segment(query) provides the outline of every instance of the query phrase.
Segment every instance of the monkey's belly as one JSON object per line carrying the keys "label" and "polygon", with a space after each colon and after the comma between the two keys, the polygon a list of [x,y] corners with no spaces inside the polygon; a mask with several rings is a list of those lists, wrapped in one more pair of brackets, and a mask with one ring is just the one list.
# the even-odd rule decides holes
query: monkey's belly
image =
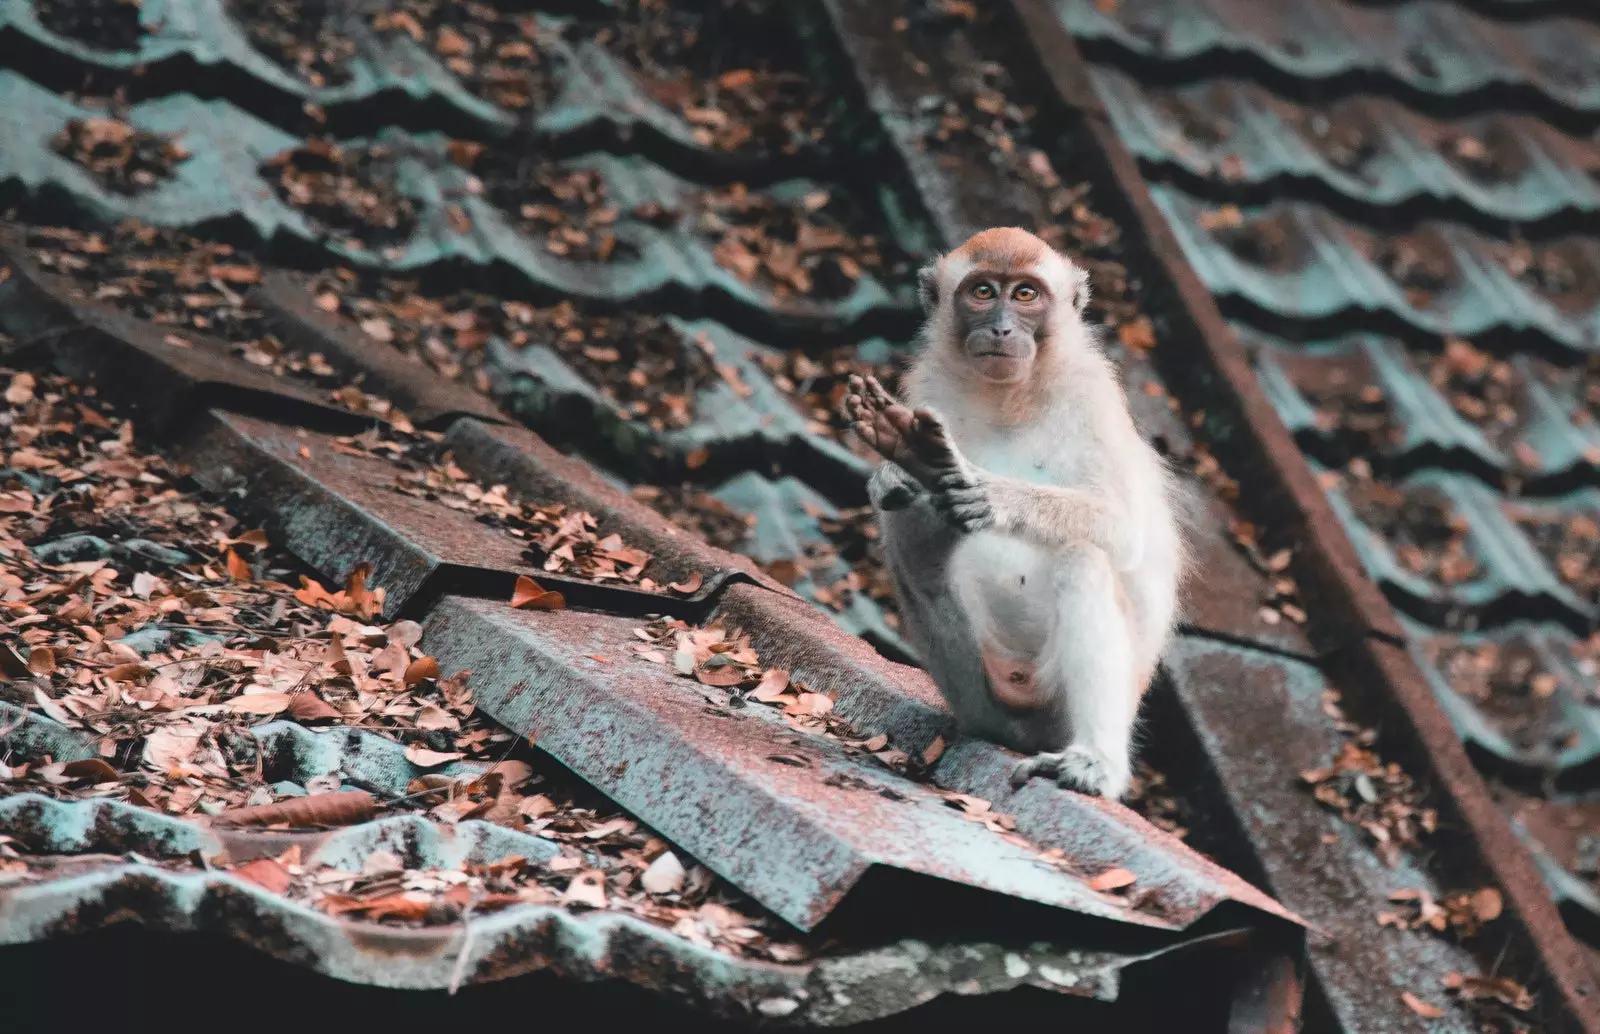
{"label": "monkey's belly", "polygon": [[977,533],[958,546],[951,559],[950,574],[952,592],[969,617],[984,664],[997,697],[1016,696],[1018,706],[1038,693],[1033,685],[1036,668],[1054,628],[1060,605],[1060,555],[997,533]]}

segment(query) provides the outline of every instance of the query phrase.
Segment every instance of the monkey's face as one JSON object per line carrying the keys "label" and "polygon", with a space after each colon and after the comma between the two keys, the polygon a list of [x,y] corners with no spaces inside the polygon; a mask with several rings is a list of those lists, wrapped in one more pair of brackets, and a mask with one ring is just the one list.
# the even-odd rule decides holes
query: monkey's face
{"label": "monkey's face", "polygon": [[975,269],[962,279],[953,297],[957,329],[956,337],[965,353],[985,379],[1002,384],[1018,383],[1027,379],[1050,322],[1052,300],[1049,289],[1041,279],[1030,275],[1010,275]]}

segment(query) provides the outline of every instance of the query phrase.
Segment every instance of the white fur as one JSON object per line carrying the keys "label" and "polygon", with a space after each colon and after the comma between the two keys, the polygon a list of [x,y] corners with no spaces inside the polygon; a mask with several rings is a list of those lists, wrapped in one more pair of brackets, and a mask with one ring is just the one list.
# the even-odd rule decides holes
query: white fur
{"label": "white fur", "polygon": [[[982,380],[951,344],[948,295],[929,323],[927,351],[906,379],[907,403],[941,415],[958,450],[983,473],[1092,493],[1110,506],[1127,538],[1109,553],[1086,543],[1051,550],[997,529],[950,537],[916,509],[884,514],[884,539],[905,607],[909,635],[931,661],[930,672],[965,724],[1026,751],[1064,751],[1056,760],[1065,780],[1091,792],[1120,797],[1129,785],[1132,734],[1141,698],[1175,623],[1179,583],[1185,563],[1171,472],[1133,424],[1117,373],[1072,305],[1057,304],[1054,332],[1036,360],[1033,376],[1048,387],[1026,404]],[[1045,703],[1036,718],[1005,711],[992,700],[981,672],[951,647],[930,649],[934,636],[969,635],[960,648],[978,652],[980,641],[1036,668]],[[1069,298],[1082,274],[1052,254],[1041,272],[1056,299]],[[945,291],[967,271],[952,261],[939,278]],[[966,622],[939,616],[942,605],[958,607]]]}

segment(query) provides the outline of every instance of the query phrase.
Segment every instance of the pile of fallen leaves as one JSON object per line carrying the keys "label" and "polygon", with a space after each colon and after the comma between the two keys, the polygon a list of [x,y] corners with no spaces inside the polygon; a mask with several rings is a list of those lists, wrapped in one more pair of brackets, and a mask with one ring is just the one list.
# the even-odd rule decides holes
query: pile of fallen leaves
{"label": "pile of fallen leaves", "polygon": [[397,491],[422,498],[435,499],[452,508],[475,513],[485,522],[528,544],[527,559],[546,571],[599,582],[637,585],[648,592],[658,588],[651,579],[640,577],[651,556],[638,548],[625,545],[618,534],[599,536],[597,520],[588,513],[558,505],[538,506],[510,499],[506,485],[482,486],[445,455],[440,462],[424,469],[400,474],[394,486]]}
{"label": "pile of fallen leaves", "polygon": [[559,64],[541,45],[541,28],[535,15],[499,9],[494,4],[448,0],[398,0],[372,15],[371,27],[385,37],[403,35],[433,55],[475,95],[499,107],[514,110],[541,110],[553,99]]}
{"label": "pile of fallen leaves", "polygon": [[695,419],[695,395],[701,387],[720,376],[711,342],[703,337],[688,339],[661,316],[639,312],[595,313],[566,301],[547,308],[464,290],[435,297],[421,291],[415,281],[388,277],[364,278],[345,268],[318,275],[312,287],[316,307],[347,319],[367,335],[417,357],[448,378],[470,377],[474,387],[487,393],[493,387],[485,365],[485,347],[492,337],[517,350],[540,345],[551,349],[632,419],[642,420],[655,432],[686,427]]}
{"label": "pile of fallen leaves", "polygon": [[1227,525],[1231,542],[1256,572],[1267,580],[1258,616],[1267,624],[1275,625],[1285,618],[1297,624],[1304,625],[1309,618],[1300,597],[1297,583],[1289,571],[1294,555],[1292,546],[1281,548],[1270,554],[1265,552],[1260,541],[1260,531],[1254,523],[1239,516],[1235,511],[1239,496],[1239,483],[1226,472],[1205,443],[1197,441],[1189,454],[1180,458],[1196,479],[1227,507]]}
{"label": "pile of fallen leaves", "polygon": [[1445,339],[1443,352],[1422,354],[1428,380],[1449,402],[1455,411],[1482,431],[1491,444],[1510,453],[1523,467],[1535,467],[1540,459],[1530,444],[1517,438],[1523,419],[1518,407],[1523,404],[1524,380],[1511,363],[1493,357],[1463,339],[1451,337]]}
{"label": "pile of fallen leaves", "polygon": [[1530,506],[1516,515],[1518,524],[1564,585],[1581,599],[1589,603],[1600,602],[1600,523],[1592,513],[1565,511],[1555,508],[1538,508]]}
{"label": "pile of fallen leaves", "polygon": [[1346,467],[1345,492],[1359,520],[1385,538],[1401,568],[1446,586],[1460,585],[1479,576],[1482,567],[1471,550],[1468,521],[1441,492],[1427,488],[1412,491],[1370,478],[1370,467],[1359,457]]}
{"label": "pile of fallen leaves", "polygon": [[848,204],[826,189],[818,188],[793,201],[781,201],[768,194],[750,192],[742,182],[700,194],[696,230],[712,242],[715,261],[745,282],[781,299],[798,296],[834,301],[848,296],[866,271],[895,273],[909,280],[910,265],[902,261],[895,270],[887,270],[879,240],[875,236],[851,234],[845,227],[861,225],[860,214],[845,210]]}
{"label": "pile of fallen leaves", "polygon": [[314,226],[348,248],[382,250],[397,248],[410,239],[418,224],[418,204],[395,186],[397,156],[389,146],[379,143],[343,146],[326,139],[313,138],[268,159],[259,170],[281,200],[301,211]]}
{"label": "pile of fallen leaves", "polygon": [[1384,236],[1368,248],[1370,257],[1397,286],[1401,287],[1407,300],[1411,305],[1421,308],[1431,306],[1438,295],[1450,289],[1457,281],[1459,274],[1449,246],[1435,231],[1421,231],[1407,236]]}
{"label": "pile of fallen leaves", "polygon": [[373,627],[383,591],[366,589],[361,568],[334,594],[302,576],[299,591],[261,531],[239,529],[230,514],[193,493],[160,457],[134,448],[131,423],[113,417],[67,382],[17,372],[8,384],[0,575],[10,641],[0,646],[0,698],[40,711],[81,734],[100,760],[64,766],[58,762],[7,764],[7,780],[65,795],[111,796],[176,814],[217,813],[319,788],[266,783],[248,726],[279,715],[305,723],[330,721],[392,732],[418,764],[438,764],[483,751],[494,733],[481,723],[467,727],[474,711],[461,679],[441,679],[437,663],[416,649],[421,627],[412,622]]}
{"label": "pile of fallen leaves", "polygon": [[52,150],[86,169],[105,190],[131,197],[152,188],[173,176],[177,166],[192,156],[174,134],[159,134],[139,129],[116,117],[97,116],[86,118],[71,118],[52,140]]}
{"label": "pile of fallen leaves", "polygon": [[1499,918],[1503,911],[1503,897],[1494,887],[1485,887],[1478,890],[1454,892],[1437,901],[1426,889],[1404,889],[1391,892],[1388,900],[1397,907],[1378,914],[1378,926],[1407,930],[1427,930],[1440,934],[1449,933],[1463,940],[1477,935],[1485,925]]}
{"label": "pile of fallen leaves", "polygon": [[1548,669],[1537,649],[1525,640],[1516,639],[1505,644],[1485,640],[1471,644],[1456,641],[1439,647],[1433,662],[1455,691],[1473,702],[1507,738],[1523,749],[1544,752],[1552,756],[1570,744],[1577,733],[1562,719],[1556,695],[1562,680]]}
{"label": "pile of fallen leaves", "polygon": [[1337,690],[1324,690],[1321,707],[1347,738],[1328,766],[1303,772],[1300,777],[1323,806],[1366,832],[1377,855],[1391,868],[1398,864],[1402,851],[1419,849],[1424,837],[1436,831],[1438,822],[1437,810],[1426,805],[1423,792],[1397,763],[1385,763],[1372,749],[1377,740],[1376,730],[1360,728],[1345,717]]}
{"label": "pile of fallen leaves", "polygon": [[637,485],[630,490],[633,498],[650,506],[679,526],[700,536],[712,545],[734,552],[740,551],[757,519],[753,516],[740,513],[718,499],[703,488],[692,484],[673,486]]}
{"label": "pile of fallen leaves", "polygon": [[606,180],[598,170],[568,168],[557,162],[539,160],[530,155],[512,156],[498,150],[489,153],[491,160],[474,163],[478,174],[482,177],[488,199],[512,217],[518,230],[543,246],[548,253],[571,260],[602,263],[639,257],[637,247],[619,239],[614,229],[621,211],[609,201]]}
{"label": "pile of fallen leaves", "polygon": [[[335,916],[414,924],[449,922],[525,902],[626,912],[666,927],[695,943],[776,961],[800,959],[807,951],[784,927],[637,822],[553,773],[536,774],[528,762],[509,756],[517,738],[476,712],[466,672],[447,676],[419,647],[421,627],[411,620],[377,624],[384,596],[360,564],[337,590],[291,572],[260,530],[242,530],[228,513],[198,494],[164,460],[135,446],[132,427],[68,382],[10,372],[0,419],[6,462],[0,481],[0,582],[5,628],[0,644],[0,701],[45,715],[79,736],[95,755],[85,760],[14,756],[0,732],[0,790],[38,792],[65,799],[107,798],[219,825],[290,829],[354,824],[394,810],[422,813],[443,824],[482,818],[559,844],[559,855],[544,862],[511,857],[480,868],[432,870],[416,859],[375,852],[356,873],[308,863],[294,846],[278,857],[235,863],[223,856],[205,862]],[[304,778],[275,759],[250,728],[274,719],[315,727],[330,724],[403,744],[404,757],[421,771],[401,798],[349,786],[339,772]],[[32,879],[18,841],[0,836],[4,882]]]}
{"label": "pile of fallen leaves", "polygon": [[[335,917],[425,926],[449,924],[521,904],[556,905],[579,911],[604,910],[638,916],[703,947],[779,962],[802,961],[812,950],[785,926],[637,822],[604,805],[586,808],[549,776],[534,775],[528,765],[510,761],[474,780],[431,780],[416,793],[460,814],[517,828],[558,845],[557,854],[541,861],[517,855],[451,869],[425,868],[420,859],[381,849],[366,855],[359,870],[340,870],[326,864],[308,865],[296,845],[275,858],[261,858],[233,867],[234,874]],[[531,793],[510,790],[514,783]]]}
{"label": "pile of fallen leaves", "polygon": [[678,619],[661,618],[635,631],[640,642],[632,650],[645,661],[671,666],[677,674],[705,685],[726,690],[742,705],[759,704],[779,709],[786,723],[798,731],[836,740],[851,750],[869,755],[891,770],[902,774],[915,773],[937,761],[946,746],[939,738],[917,759],[890,745],[886,735],[863,736],[845,719],[834,712],[834,695],[817,691],[794,679],[786,669],[763,667],[746,634],[718,623],[696,628]]}
{"label": "pile of fallen leaves", "polygon": [[326,0],[228,0],[227,9],[232,18],[244,28],[254,47],[271,57],[281,66],[307,84],[319,88],[343,85],[351,80],[350,63],[356,52],[354,41],[342,32],[339,24],[340,8]]}
{"label": "pile of fallen leaves", "polygon": [[32,5],[33,14],[45,29],[62,37],[83,43],[92,48],[105,51],[129,51],[137,48],[144,33],[140,20],[141,0],[36,0]]}
{"label": "pile of fallen leaves", "polygon": [[842,509],[836,518],[818,517],[818,526],[829,541],[826,547],[808,546],[806,561],[808,568],[814,572],[826,569],[838,561],[849,569],[843,576],[828,584],[816,586],[813,591],[815,602],[843,611],[855,595],[863,594],[879,606],[887,626],[898,629],[900,625],[899,609],[892,579],[888,572],[882,549],[876,511],[870,506]]}
{"label": "pile of fallen leaves", "polygon": [[83,298],[107,303],[137,318],[176,328],[191,328],[240,342],[263,338],[259,312],[247,299],[248,290],[262,279],[262,268],[250,257],[230,245],[126,219],[107,231],[87,231],[66,227],[30,226],[24,237],[30,256],[44,270],[70,279]]}
{"label": "pile of fallen leaves", "polygon": [[1592,295],[1596,280],[1596,273],[1581,246],[1565,243],[1539,248],[1518,240],[1518,242],[1498,248],[1498,256],[1508,273],[1539,293],[1560,298],[1579,294]]}
{"label": "pile of fallen leaves", "polygon": [[1232,254],[1243,262],[1275,272],[1287,272],[1301,265],[1306,255],[1306,245],[1303,235],[1285,211],[1270,211],[1248,218],[1236,205],[1228,204],[1200,214],[1199,225]]}
{"label": "pile of fallen leaves", "polygon": [[1383,454],[1398,446],[1403,439],[1404,432],[1382,387],[1357,375],[1342,378],[1338,375],[1347,372],[1343,366],[1334,366],[1334,376],[1301,381],[1297,386],[1308,404],[1315,410],[1314,421],[1317,430],[1325,434],[1337,434],[1348,448],[1359,454]]}
{"label": "pile of fallen leaves", "polygon": [[613,53],[653,99],[680,115],[690,124],[692,137],[700,146],[723,152],[751,152],[764,156],[793,155],[818,144],[825,137],[828,97],[818,82],[799,68],[776,67],[766,58],[751,60],[753,54],[792,54],[792,32],[779,4],[769,2],[705,5],[698,11],[664,0],[623,0],[609,20],[579,22],[570,35],[593,41]]}

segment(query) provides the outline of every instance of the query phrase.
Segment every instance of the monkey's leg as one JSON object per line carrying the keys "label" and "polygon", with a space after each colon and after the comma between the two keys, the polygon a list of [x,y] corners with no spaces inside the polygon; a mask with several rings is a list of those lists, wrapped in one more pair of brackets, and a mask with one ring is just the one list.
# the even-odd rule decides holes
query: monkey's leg
{"label": "monkey's leg", "polygon": [[1058,577],[1061,593],[1057,621],[1040,662],[1039,679],[1060,684],[1069,718],[1072,740],[1063,752],[1038,754],[1019,763],[1011,774],[1013,783],[1020,786],[1035,775],[1053,776],[1061,785],[1113,799],[1123,796],[1131,781],[1131,741],[1140,695],[1135,685],[1135,660],[1131,626],[1120,602],[1116,576],[1107,553],[1097,549],[1079,549],[1067,555],[1072,559]]}
{"label": "monkey's leg", "polygon": [[886,461],[875,470],[868,482],[869,500],[878,511],[890,512],[905,509],[926,491],[921,484],[901,467],[891,461]]}

